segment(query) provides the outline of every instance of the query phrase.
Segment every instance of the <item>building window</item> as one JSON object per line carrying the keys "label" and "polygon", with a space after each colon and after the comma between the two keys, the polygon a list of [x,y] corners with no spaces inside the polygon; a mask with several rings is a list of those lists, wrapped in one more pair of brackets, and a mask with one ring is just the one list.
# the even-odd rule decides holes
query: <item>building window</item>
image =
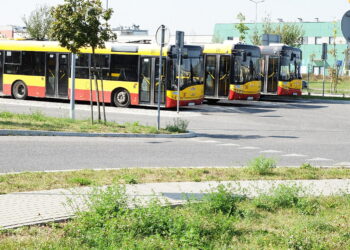
{"label": "building window", "polygon": [[302,37],[302,43],[303,45],[307,45],[308,43],[308,37]]}
{"label": "building window", "polygon": [[315,44],[322,44],[322,37],[315,37]]}

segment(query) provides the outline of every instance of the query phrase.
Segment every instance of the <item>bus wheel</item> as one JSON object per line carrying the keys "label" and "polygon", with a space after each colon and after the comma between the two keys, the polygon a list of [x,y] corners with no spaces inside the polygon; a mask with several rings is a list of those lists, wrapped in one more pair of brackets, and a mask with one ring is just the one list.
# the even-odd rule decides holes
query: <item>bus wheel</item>
{"label": "bus wheel", "polygon": [[129,107],[130,105],[130,96],[129,92],[125,89],[120,89],[116,91],[115,91],[112,98],[113,102],[114,105],[118,107]]}
{"label": "bus wheel", "polygon": [[20,81],[16,81],[12,88],[12,92],[13,96],[15,99],[19,99],[23,100],[27,98],[28,94],[28,90],[27,87],[24,82]]}

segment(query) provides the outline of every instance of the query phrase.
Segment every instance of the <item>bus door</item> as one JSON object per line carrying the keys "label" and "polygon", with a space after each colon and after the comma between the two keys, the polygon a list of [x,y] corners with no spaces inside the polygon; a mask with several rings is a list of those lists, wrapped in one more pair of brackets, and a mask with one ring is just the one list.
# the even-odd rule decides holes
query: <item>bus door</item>
{"label": "bus door", "polygon": [[68,97],[68,82],[69,66],[68,61],[69,63],[69,58],[68,54],[64,53],[47,53],[46,58],[46,96],[55,97]]}
{"label": "bus door", "polygon": [[[139,98],[140,104],[147,104],[154,105],[158,103],[158,95],[159,73],[159,58],[149,57],[142,57],[141,60],[139,82]],[[161,104],[165,104],[165,78],[164,74],[166,65],[165,59],[163,59],[162,65],[162,69],[163,75],[162,73],[161,96]]]}
{"label": "bus door", "polygon": [[0,51],[0,91],[3,91],[3,51]]}
{"label": "bus door", "polygon": [[216,55],[207,55],[205,61],[205,87],[204,85],[205,91],[205,96],[208,97],[217,97],[217,93],[216,89],[217,83],[217,66],[218,62],[217,58],[220,56]]}
{"label": "bus door", "polygon": [[279,66],[278,57],[275,57],[266,55],[264,58],[263,73],[264,75],[262,87],[262,92],[266,94],[269,93],[277,93],[278,83],[278,68]]}
{"label": "bus door", "polygon": [[230,69],[231,65],[230,60],[230,56],[222,55],[221,57],[220,55],[219,74],[219,79],[218,77],[219,82],[218,87],[218,96],[221,97],[228,97],[229,93],[230,85]]}

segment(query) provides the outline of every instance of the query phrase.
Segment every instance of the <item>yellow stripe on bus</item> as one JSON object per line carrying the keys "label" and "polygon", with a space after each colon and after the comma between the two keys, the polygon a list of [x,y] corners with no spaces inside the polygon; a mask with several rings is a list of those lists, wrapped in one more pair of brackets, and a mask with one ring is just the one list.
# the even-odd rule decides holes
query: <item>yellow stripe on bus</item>
{"label": "yellow stripe on bus", "polygon": [[3,82],[7,84],[11,84],[19,80],[24,82],[27,86],[44,87],[45,87],[45,77],[43,76],[34,76],[24,75],[20,75],[4,74],[3,77]]}
{"label": "yellow stripe on bus", "polygon": [[[103,80],[103,87],[104,91],[110,91],[110,92],[119,87],[124,88],[130,92],[128,93],[138,94],[139,90],[139,86],[138,82],[115,81],[113,81]],[[90,90],[90,80],[88,79],[76,79],[75,82],[75,89],[80,90]],[[92,80],[92,89],[96,91],[96,88],[94,80]],[[101,82],[102,81],[98,80],[98,85],[100,91],[101,89]],[[69,79],[69,88],[71,88],[71,79]]]}

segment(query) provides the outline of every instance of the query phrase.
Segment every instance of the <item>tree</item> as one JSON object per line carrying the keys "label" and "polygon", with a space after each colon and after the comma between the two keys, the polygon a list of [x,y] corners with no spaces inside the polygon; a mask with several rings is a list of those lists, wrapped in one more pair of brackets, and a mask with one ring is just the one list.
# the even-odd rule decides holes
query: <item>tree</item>
{"label": "tree", "polygon": [[255,27],[252,35],[250,38],[252,44],[257,45],[257,46],[262,44],[261,37],[261,35],[260,35],[258,30],[257,27]]}
{"label": "tree", "polygon": [[[58,6],[52,10],[52,15],[54,19],[52,26],[52,37],[58,40],[61,46],[66,48],[75,54],[79,52],[80,48],[85,47],[91,47],[93,59],[93,72],[96,90],[96,96],[98,108],[98,120],[101,120],[99,101],[99,92],[96,73],[97,73],[96,67],[96,63],[98,60],[95,53],[96,48],[105,48],[105,42],[109,40],[116,39],[116,35],[112,31],[108,22],[110,19],[113,12],[111,8],[105,10],[103,9],[101,0],[64,0],[64,4]],[[90,75],[90,86],[91,104],[92,102],[92,94],[91,73]],[[102,98],[104,99],[103,94],[103,83],[102,86]],[[102,101],[104,106],[104,100]]]}
{"label": "tree", "polygon": [[50,10],[52,8],[46,5],[43,5],[38,7],[30,13],[29,17],[23,16],[22,19],[25,25],[30,38],[37,40],[42,40],[49,39],[50,37],[49,31],[53,20]]}
{"label": "tree", "polygon": [[300,47],[302,43],[302,38],[304,35],[304,31],[301,26],[295,23],[286,23],[282,25],[279,25],[276,29],[276,34],[280,35],[281,37],[281,42],[287,45],[294,47]]}
{"label": "tree", "polygon": [[337,30],[337,24],[338,23],[334,22],[333,29],[333,34],[332,39],[333,37],[333,43],[332,41],[333,48],[328,51],[330,52],[328,52],[333,58],[334,62],[333,67],[329,67],[328,69],[331,79],[331,90],[332,92],[332,88],[336,94],[337,92],[337,88],[340,80],[342,80],[339,77],[339,68],[337,64],[337,50],[336,46]]}
{"label": "tree", "polygon": [[262,34],[275,34],[280,36],[281,38],[281,42],[287,45],[294,47],[300,47],[302,42],[302,36],[303,38],[305,32],[304,31],[300,25],[295,23],[287,23],[281,24],[277,26],[272,24],[270,16],[268,16],[263,19],[262,32]]}
{"label": "tree", "polygon": [[246,35],[248,30],[249,30],[249,27],[244,24],[245,18],[245,16],[241,13],[240,12],[237,16],[237,18],[240,22],[239,23],[235,25],[235,28],[239,31],[240,35],[239,40],[241,42],[245,42]]}

